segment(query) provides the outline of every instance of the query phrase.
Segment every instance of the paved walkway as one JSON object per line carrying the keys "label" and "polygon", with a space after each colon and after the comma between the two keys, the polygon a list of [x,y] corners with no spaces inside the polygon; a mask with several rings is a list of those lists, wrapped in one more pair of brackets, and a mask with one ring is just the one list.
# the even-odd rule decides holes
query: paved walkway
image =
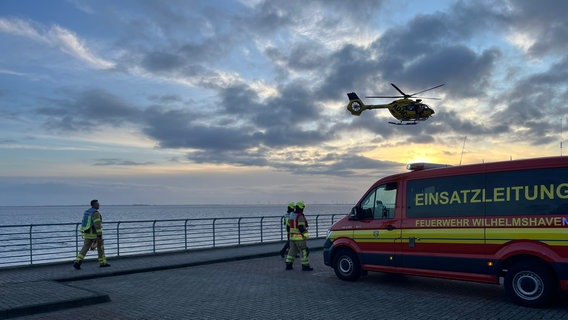
{"label": "paved walkway", "polygon": [[283,243],[278,243],[144,256],[109,259],[111,268],[100,268],[95,260],[86,261],[80,270],[73,270],[71,263],[35,266],[0,270],[0,319],[16,317],[20,320],[65,319],[113,320],[164,319],[285,319],[292,317],[296,319],[419,319],[423,320],[512,319],[518,320],[551,319],[568,319],[568,299],[564,296],[556,303],[546,308],[534,309],[517,306],[507,301],[502,286],[418,277],[371,273],[354,283],[338,280],[332,269],[324,265],[321,250],[324,240],[310,240],[312,272],[301,272],[298,258],[292,271],[284,271],[284,261],[277,255]]}
{"label": "paved walkway", "polygon": [[[75,270],[72,266],[72,261],[65,263],[46,264],[0,269],[0,319],[10,318],[100,303],[109,302],[111,298],[106,294],[68,286],[67,282],[107,277],[188,267],[201,265],[271,256],[276,256],[284,244],[281,242],[264,244],[197,250],[173,253],[113,258],[109,258],[110,268],[99,268],[96,258],[96,252],[89,252],[80,270]],[[324,239],[309,240],[309,247],[313,250],[322,249]]]}

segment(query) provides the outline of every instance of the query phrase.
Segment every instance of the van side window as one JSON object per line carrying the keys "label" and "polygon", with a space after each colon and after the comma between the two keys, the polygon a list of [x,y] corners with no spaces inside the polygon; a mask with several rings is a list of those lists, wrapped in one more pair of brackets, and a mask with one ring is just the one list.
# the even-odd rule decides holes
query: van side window
{"label": "van side window", "polygon": [[396,201],[397,187],[396,183],[388,183],[390,184],[381,185],[369,193],[365,199],[361,202],[361,206],[363,214],[363,219],[382,219],[393,218],[395,213]]}
{"label": "van side window", "polygon": [[487,215],[537,215],[568,214],[568,168],[550,168],[548,169],[541,169],[518,171],[500,172],[487,174],[486,197]]}
{"label": "van side window", "polygon": [[446,217],[457,216],[485,216],[485,203],[482,201],[483,197],[482,191],[485,184],[485,174],[472,174],[470,175],[464,175],[416,180],[409,180],[407,186],[407,217],[412,218]]}
{"label": "van side window", "polygon": [[568,168],[550,168],[542,169],[496,172],[484,174],[475,174],[416,180],[409,180],[407,186],[407,217],[414,218],[464,216],[494,216],[568,214]]}

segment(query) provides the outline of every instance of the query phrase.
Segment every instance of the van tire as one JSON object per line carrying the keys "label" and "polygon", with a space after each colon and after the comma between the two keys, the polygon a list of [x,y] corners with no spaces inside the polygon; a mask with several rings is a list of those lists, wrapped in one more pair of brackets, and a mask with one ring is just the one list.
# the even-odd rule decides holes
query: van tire
{"label": "van tire", "polygon": [[335,256],[333,265],[336,276],[342,280],[350,281],[354,281],[358,279],[361,274],[361,270],[360,265],[358,259],[356,255],[352,250],[346,249],[341,249]]}
{"label": "van tire", "polygon": [[515,264],[510,268],[506,274],[504,281],[505,290],[510,299],[517,304],[528,307],[541,307],[550,301],[557,288],[553,275],[549,269],[539,263],[527,261]]}

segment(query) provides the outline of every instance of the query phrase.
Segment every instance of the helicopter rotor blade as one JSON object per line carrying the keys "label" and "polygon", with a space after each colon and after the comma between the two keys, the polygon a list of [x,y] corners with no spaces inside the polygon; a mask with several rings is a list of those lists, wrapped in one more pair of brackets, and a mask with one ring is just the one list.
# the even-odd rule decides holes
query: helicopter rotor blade
{"label": "helicopter rotor blade", "polygon": [[401,90],[393,83],[390,84],[398,91],[398,92],[402,94],[404,98],[406,98],[410,96],[410,95],[405,94],[402,90]]}
{"label": "helicopter rotor blade", "polygon": [[424,90],[414,93],[408,96],[410,97],[415,96],[417,94],[418,94],[428,91],[432,90],[445,85],[446,84],[442,84],[438,85],[434,87]]}
{"label": "helicopter rotor blade", "polygon": [[440,98],[436,98],[424,97],[425,98],[419,97],[415,97],[415,95],[438,88],[445,85],[446,84],[441,84],[428,89],[424,90],[411,94],[407,94],[405,93],[393,83],[390,84],[393,86],[400,94],[401,92],[401,96],[380,96],[376,95],[370,96],[366,96],[366,98],[401,98],[405,99],[413,97],[413,98],[430,99],[436,100],[440,100]]}
{"label": "helicopter rotor blade", "polygon": [[366,98],[404,98],[404,96],[366,96]]}
{"label": "helicopter rotor blade", "polygon": [[412,98],[422,99],[437,100],[441,100],[441,98],[429,97],[414,97]]}

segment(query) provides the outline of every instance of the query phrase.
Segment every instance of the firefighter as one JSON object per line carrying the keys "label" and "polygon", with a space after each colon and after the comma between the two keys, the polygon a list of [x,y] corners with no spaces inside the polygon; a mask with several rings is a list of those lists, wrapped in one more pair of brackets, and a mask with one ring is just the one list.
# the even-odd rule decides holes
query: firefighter
{"label": "firefighter", "polygon": [[294,202],[290,202],[287,207],[287,212],[284,216],[283,220],[283,224],[285,227],[287,231],[287,240],[280,252],[280,255],[283,259],[290,247],[289,243],[290,239],[290,225],[289,221],[290,219],[290,215],[295,209],[295,204]]}
{"label": "firefighter", "polygon": [[81,250],[78,254],[74,262],[73,267],[78,270],[79,270],[87,252],[93,247],[96,246],[98,254],[98,259],[100,267],[111,267],[107,262],[104,251],[104,244],[102,234],[102,217],[98,210],[100,206],[98,200],[91,200],[91,208],[85,211],[83,218],[82,224],[80,229],[83,234],[84,240],[84,244]]}
{"label": "firefighter", "polygon": [[295,209],[294,213],[291,213],[289,222],[290,226],[290,248],[286,260],[286,270],[292,270],[295,257],[299,251],[302,267],[302,271],[312,271],[313,269],[309,263],[309,251],[307,245],[307,240],[309,236],[307,231],[308,223],[303,213],[305,206],[304,201],[300,201],[295,204]]}

